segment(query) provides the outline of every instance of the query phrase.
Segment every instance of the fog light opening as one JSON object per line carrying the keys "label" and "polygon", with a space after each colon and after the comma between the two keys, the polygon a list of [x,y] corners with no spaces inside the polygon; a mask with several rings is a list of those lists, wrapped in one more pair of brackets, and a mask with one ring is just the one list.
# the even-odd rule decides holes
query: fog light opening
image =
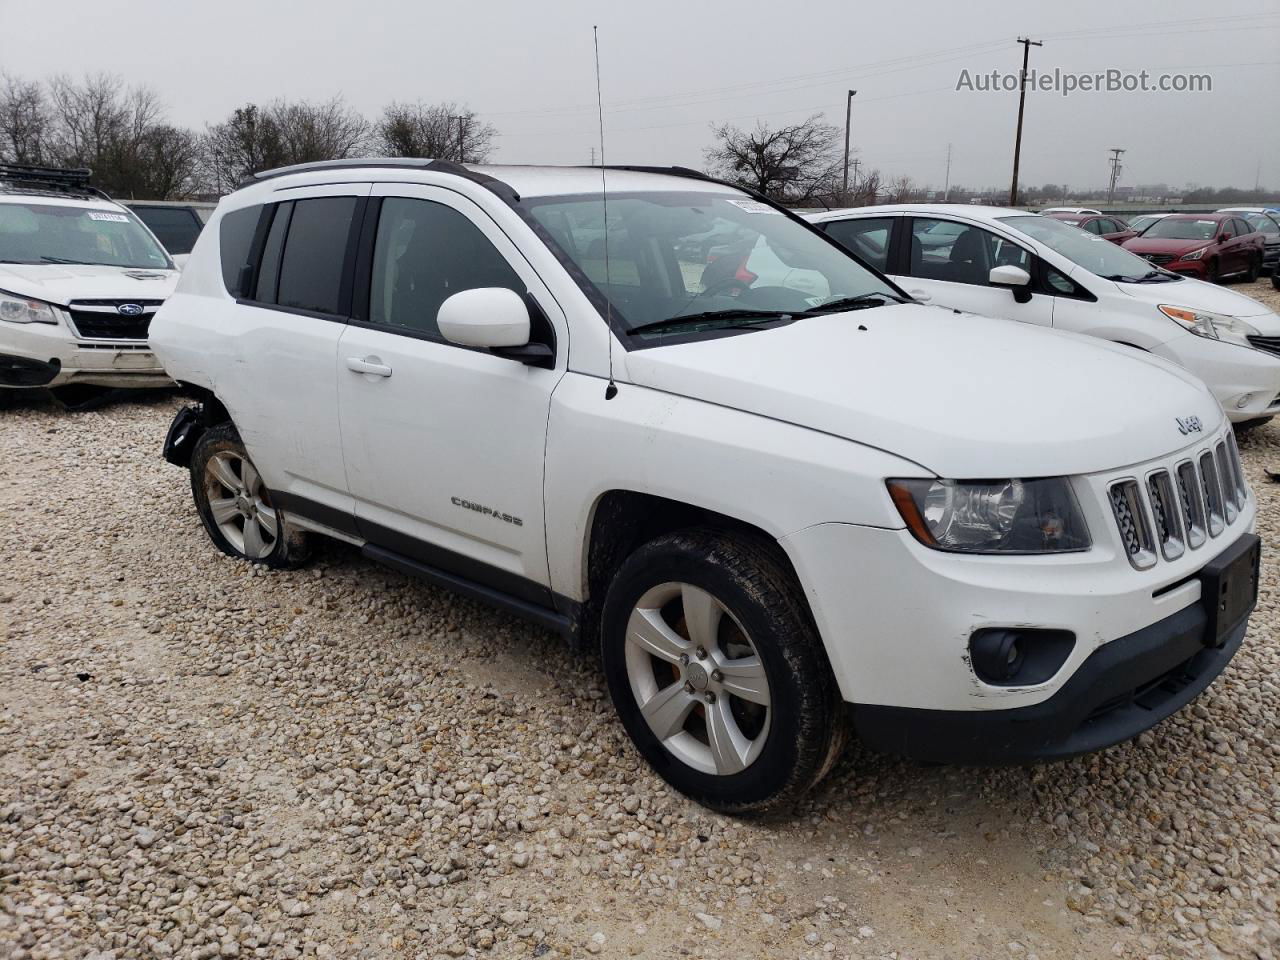
{"label": "fog light opening", "polygon": [[1236,401],[1234,406],[1238,409],[1243,409],[1249,405],[1253,398],[1252,393],[1248,393],[1241,395]]}
{"label": "fog light opening", "polygon": [[1075,637],[1071,632],[1058,630],[989,628],[976,631],[971,637],[969,647],[971,662],[974,671],[981,680],[989,684],[1003,686],[1039,684],[1049,680],[1064,664],[1075,644]]}

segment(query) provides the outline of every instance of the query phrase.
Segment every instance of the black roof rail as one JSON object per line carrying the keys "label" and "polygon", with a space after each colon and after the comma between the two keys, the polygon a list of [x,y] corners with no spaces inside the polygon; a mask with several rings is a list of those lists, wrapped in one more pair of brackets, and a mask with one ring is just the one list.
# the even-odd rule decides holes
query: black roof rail
{"label": "black roof rail", "polygon": [[0,185],[15,187],[19,189],[35,190],[58,194],[71,194],[111,199],[105,192],[88,184],[93,172],[87,168],[59,168],[27,164],[9,163],[0,163]]}
{"label": "black roof rail", "polygon": [[375,157],[371,158],[354,158],[301,163],[257,172],[242,180],[238,187],[243,188],[256,183],[291,174],[318,171],[369,168],[403,168],[416,169],[459,176],[484,186],[505,199],[513,202],[519,200],[519,195],[510,185],[487,174],[472,170],[455,161],[426,158],[395,158]]}

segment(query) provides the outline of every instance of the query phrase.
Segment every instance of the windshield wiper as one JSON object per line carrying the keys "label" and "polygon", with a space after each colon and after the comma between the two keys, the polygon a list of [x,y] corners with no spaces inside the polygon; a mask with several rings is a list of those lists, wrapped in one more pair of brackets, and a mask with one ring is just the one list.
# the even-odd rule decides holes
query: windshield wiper
{"label": "windshield wiper", "polygon": [[845,297],[823,303],[805,310],[796,316],[810,316],[826,313],[869,308],[884,306],[887,302],[900,303],[906,303],[913,302],[885,292],[872,292],[849,297]]}
{"label": "windshield wiper", "polygon": [[63,258],[47,255],[42,255],[40,259],[46,262],[75,265],[105,265],[103,264],[80,260]]}
{"label": "windshield wiper", "polygon": [[1138,283],[1150,282],[1156,279],[1178,279],[1177,275],[1167,271],[1159,270],[1152,270],[1141,276],[1135,277],[1119,274],[1103,276],[1103,279],[1110,280],[1115,282]]}
{"label": "windshield wiper", "polygon": [[779,311],[768,311],[739,308],[707,311],[648,322],[632,328],[628,332],[632,334],[675,329],[715,321],[723,321],[734,326],[765,322],[790,318],[792,314]]}

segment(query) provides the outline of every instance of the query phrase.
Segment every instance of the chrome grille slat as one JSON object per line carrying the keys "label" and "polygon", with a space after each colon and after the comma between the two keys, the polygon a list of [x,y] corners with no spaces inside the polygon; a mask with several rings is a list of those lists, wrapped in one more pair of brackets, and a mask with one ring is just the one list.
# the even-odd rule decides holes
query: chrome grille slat
{"label": "chrome grille slat", "polygon": [[1229,429],[1205,441],[1201,447],[1182,459],[1150,463],[1142,473],[1108,480],[1106,492],[1126,556],[1137,570],[1149,569],[1161,560],[1175,561],[1220,536],[1240,519],[1248,507],[1250,494],[1235,438]]}
{"label": "chrome grille slat", "polygon": [[1172,478],[1168,470],[1160,469],[1149,475],[1147,481],[1147,492],[1152,512],[1156,537],[1165,560],[1175,560],[1185,552],[1186,546],[1183,525],[1183,513],[1180,502],[1174,491]]}
{"label": "chrome grille slat", "polygon": [[1191,461],[1184,461],[1178,465],[1176,471],[1178,491],[1183,510],[1184,525],[1188,547],[1194,550],[1203,545],[1207,538],[1204,494],[1195,466]]}
{"label": "chrome grille slat", "polygon": [[1235,478],[1224,441],[1219,441],[1215,448],[1215,455],[1222,492],[1222,500],[1224,505],[1227,526],[1233,523],[1238,515],[1239,510],[1235,490]]}

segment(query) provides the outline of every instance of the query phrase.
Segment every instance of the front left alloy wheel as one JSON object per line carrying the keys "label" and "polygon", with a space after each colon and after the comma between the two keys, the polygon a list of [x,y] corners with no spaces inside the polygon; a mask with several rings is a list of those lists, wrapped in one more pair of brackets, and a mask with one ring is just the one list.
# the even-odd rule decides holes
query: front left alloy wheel
{"label": "front left alloy wheel", "polygon": [[841,698],[801,587],[775,546],[748,535],[714,530],[692,530],[663,535],[639,548],[623,564],[609,588],[604,603],[601,636],[603,666],[615,708],[633,742],[655,771],[681,792],[711,808],[728,813],[756,812],[793,802],[826,775],[845,739]]}

